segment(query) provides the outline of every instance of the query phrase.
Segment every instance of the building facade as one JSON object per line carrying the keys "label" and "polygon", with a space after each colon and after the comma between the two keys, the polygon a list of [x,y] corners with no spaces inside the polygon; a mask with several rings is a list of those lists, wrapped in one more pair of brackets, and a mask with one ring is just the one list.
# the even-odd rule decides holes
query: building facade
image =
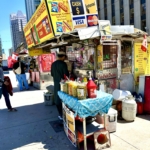
{"label": "building facade", "polygon": [[42,0],[25,0],[25,5],[26,11],[27,21],[29,21],[32,16],[39,5],[41,1]]}
{"label": "building facade", "polygon": [[2,55],[2,41],[0,37],[0,55]]}
{"label": "building facade", "polygon": [[18,11],[17,14],[11,14],[10,17],[10,23],[11,33],[12,41],[13,51],[16,51],[17,47],[22,43],[26,43],[26,41],[24,35],[23,29],[27,22],[26,18],[26,14],[25,16],[21,11]]}
{"label": "building facade", "polygon": [[137,28],[147,32],[150,34],[150,16],[149,18],[150,10],[150,0],[98,0],[98,7],[99,15],[101,20],[110,20],[111,24],[114,25],[134,25],[136,29]]}

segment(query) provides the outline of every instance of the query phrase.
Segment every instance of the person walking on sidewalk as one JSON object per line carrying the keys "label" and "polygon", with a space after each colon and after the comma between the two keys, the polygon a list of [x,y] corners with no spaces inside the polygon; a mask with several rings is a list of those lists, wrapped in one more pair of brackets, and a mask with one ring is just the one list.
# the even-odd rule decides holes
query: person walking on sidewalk
{"label": "person walking on sidewalk", "polygon": [[[19,88],[21,92],[23,89],[23,83],[27,91],[29,89],[28,82],[27,82],[25,73],[26,67],[24,63],[22,62],[21,61],[19,57],[18,60],[15,64],[14,62],[13,69],[13,71],[15,74],[19,84]],[[16,68],[17,70],[20,66],[21,72],[20,73],[16,72]]]}
{"label": "person walking on sidewalk", "polygon": [[8,81],[4,79],[4,75],[2,67],[2,56],[0,56],[0,91],[1,93],[0,98],[2,94],[3,95],[5,100],[6,105],[8,109],[8,111],[13,112],[14,111],[18,111],[14,108],[12,108],[10,101],[8,92],[6,86],[10,85],[9,84],[9,82]]}
{"label": "person walking on sidewalk", "polygon": [[67,66],[68,65],[64,62],[66,58],[66,54],[64,52],[60,52],[56,55],[58,56],[58,60],[52,63],[51,72],[52,78],[53,76],[54,86],[54,101],[57,107],[59,114],[58,118],[61,120],[62,120],[62,106],[61,99],[59,97],[57,92],[60,91],[60,83],[61,79],[64,79],[64,75],[68,76],[69,78],[69,72]]}

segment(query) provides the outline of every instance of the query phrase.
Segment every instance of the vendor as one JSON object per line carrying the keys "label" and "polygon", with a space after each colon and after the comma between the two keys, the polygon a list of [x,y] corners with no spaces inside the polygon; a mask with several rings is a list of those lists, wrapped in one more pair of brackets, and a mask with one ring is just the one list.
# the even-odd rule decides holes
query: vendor
{"label": "vendor", "polygon": [[54,101],[57,107],[59,114],[58,118],[61,120],[62,120],[62,106],[61,99],[59,97],[57,92],[60,91],[60,83],[63,78],[64,80],[64,75],[69,76],[69,72],[67,66],[68,65],[64,62],[66,58],[66,53],[64,52],[60,52],[56,55],[58,56],[58,60],[52,63],[51,72],[51,76],[53,77],[54,85]]}

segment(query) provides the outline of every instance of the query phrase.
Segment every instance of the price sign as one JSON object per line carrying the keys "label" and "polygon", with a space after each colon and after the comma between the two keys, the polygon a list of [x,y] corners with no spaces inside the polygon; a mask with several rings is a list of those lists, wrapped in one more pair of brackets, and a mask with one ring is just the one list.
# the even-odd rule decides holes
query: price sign
{"label": "price sign", "polygon": [[74,16],[77,15],[83,15],[84,14],[84,10],[82,0],[71,0],[70,2],[72,10],[72,12]]}

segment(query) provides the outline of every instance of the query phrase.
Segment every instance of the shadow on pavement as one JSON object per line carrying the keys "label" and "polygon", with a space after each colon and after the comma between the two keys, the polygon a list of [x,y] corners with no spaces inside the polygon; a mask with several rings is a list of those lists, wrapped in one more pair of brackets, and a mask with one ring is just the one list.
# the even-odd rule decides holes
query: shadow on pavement
{"label": "shadow on pavement", "polygon": [[138,115],[137,117],[142,119],[150,121],[150,115]]}
{"label": "shadow on pavement", "polygon": [[55,105],[51,106],[45,106],[44,103],[38,103],[40,104],[35,104],[26,106],[22,106],[17,108],[18,112],[9,112],[5,109],[0,110],[0,150],[25,149],[36,149],[61,150],[75,150],[76,148],[70,143],[65,134],[63,131],[59,132],[56,133],[52,127],[49,122],[52,121],[58,120],[57,117],[58,113],[56,109]]}
{"label": "shadow on pavement", "polygon": [[13,93],[20,92],[32,91],[36,91],[39,90],[33,87],[34,86],[29,86],[29,90],[24,89],[23,91],[20,91],[18,87],[13,87]]}

